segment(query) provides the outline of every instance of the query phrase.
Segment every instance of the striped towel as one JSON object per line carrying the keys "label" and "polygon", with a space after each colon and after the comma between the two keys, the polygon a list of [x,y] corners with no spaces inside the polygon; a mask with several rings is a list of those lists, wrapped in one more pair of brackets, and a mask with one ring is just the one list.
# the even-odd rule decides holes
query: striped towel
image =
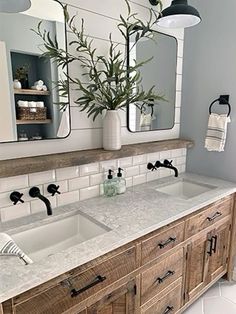
{"label": "striped towel", "polygon": [[229,117],[225,114],[221,114],[212,113],[209,117],[208,128],[206,137],[205,142],[205,148],[209,151],[215,151],[220,152],[224,151],[225,143],[226,142],[227,130],[228,123],[231,122],[230,117]]}
{"label": "striped towel", "polygon": [[0,257],[1,255],[4,256],[4,255],[11,256],[17,256],[27,265],[33,263],[33,262],[16,244],[10,236],[5,233],[0,233]]}

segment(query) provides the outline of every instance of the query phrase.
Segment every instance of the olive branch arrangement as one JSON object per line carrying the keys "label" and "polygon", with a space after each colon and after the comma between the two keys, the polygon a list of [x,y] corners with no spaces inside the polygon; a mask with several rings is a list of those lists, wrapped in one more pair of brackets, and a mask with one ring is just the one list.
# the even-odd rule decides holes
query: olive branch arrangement
{"label": "olive branch arrangement", "polygon": [[[150,99],[159,100],[164,100],[163,96],[154,92],[154,85],[146,92],[141,85],[142,81],[140,72],[140,68],[153,58],[137,63],[134,59],[134,64],[127,67],[126,58],[119,48],[119,44],[113,42],[111,33],[109,37],[109,50],[107,56],[99,55],[96,48],[93,47],[93,42],[88,35],[85,35],[84,20],[82,19],[80,30],[76,28],[76,15],[70,17],[67,6],[61,4],[59,0],[54,0],[62,5],[64,12],[67,31],[72,34],[73,40],[68,43],[68,50],[60,48],[56,37],[52,38],[50,32],[42,29],[42,21],[38,24],[38,28],[34,31],[43,40],[43,52],[42,56],[52,59],[58,66],[65,70],[65,79],[60,79],[57,83],[57,87],[61,97],[66,97],[69,91],[69,87],[72,83],[73,89],[79,94],[73,102],[79,106],[80,111],[86,111],[88,116],[93,116],[93,120],[105,110],[113,110],[126,109],[128,103],[146,102]],[[133,49],[142,38],[153,38],[153,28],[160,14],[150,9],[148,21],[144,22],[139,18],[137,13],[132,13],[128,0],[124,0],[126,4],[128,13],[126,18],[120,15],[119,22],[117,26],[126,44],[131,35],[135,38],[129,50]],[[83,71],[82,77],[84,81],[79,78],[71,77],[66,70],[72,63],[74,67],[80,65]],[[69,104],[64,102],[60,102],[61,107],[64,108]],[[161,2],[159,7],[162,9]],[[125,53],[130,53],[130,50]]]}

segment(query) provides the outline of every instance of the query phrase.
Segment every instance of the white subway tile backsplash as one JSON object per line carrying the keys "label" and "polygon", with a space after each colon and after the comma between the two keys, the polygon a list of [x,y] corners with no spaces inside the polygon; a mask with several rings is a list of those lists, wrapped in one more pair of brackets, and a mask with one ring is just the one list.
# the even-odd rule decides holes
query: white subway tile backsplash
{"label": "white subway tile backsplash", "polygon": [[81,177],[73,179],[70,179],[69,182],[69,191],[71,191],[78,190],[82,188],[89,187],[89,176],[85,176],[87,177]]}
{"label": "white subway tile backsplash", "polygon": [[0,213],[1,217],[1,221],[4,222],[26,216],[30,215],[30,204],[28,201],[27,203],[19,204],[14,206],[14,205],[9,207],[1,208]]}
{"label": "white subway tile backsplash", "polygon": [[179,165],[184,165],[186,162],[186,157],[184,156],[185,157],[180,157],[176,158],[176,160],[175,164],[178,166]]}
{"label": "white subway tile backsplash", "polygon": [[61,206],[73,203],[79,201],[80,199],[79,195],[79,191],[71,191],[73,192],[69,192],[61,194],[56,196],[57,200],[57,206]]}
{"label": "white subway tile backsplash", "polygon": [[159,170],[159,174],[160,178],[163,178],[172,175],[170,174],[174,174],[174,171],[169,169],[163,168]]}
{"label": "white subway tile backsplash", "polygon": [[125,169],[125,177],[132,177],[138,175],[139,175],[139,166],[131,166],[133,167],[129,167]]}
{"label": "white subway tile backsplash", "polygon": [[170,159],[172,155],[171,152],[171,150],[166,151],[160,152],[160,160],[162,161],[166,159]]}
{"label": "white subway tile backsplash", "polygon": [[[173,160],[173,165],[178,167],[179,173],[185,172],[186,166],[186,160],[187,148],[178,149],[146,154],[130,157],[78,166],[31,174],[22,176],[12,177],[5,179],[0,179],[0,217],[2,222],[18,218],[24,216],[44,211],[46,212],[46,206],[39,200],[33,199],[28,195],[30,187],[34,185],[38,186],[45,196],[49,198],[53,208],[98,196],[103,194],[103,183],[107,176],[108,169],[114,170],[116,175],[118,166],[123,168],[126,181],[127,188],[162,178],[167,176],[174,175],[173,171],[168,169],[162,168],[152,172],[147,169],[147,163],[150,162],[154,163],[158,160],[170,159]],[[24,194],[23,198],[26,203],[13,206],[9,198],[10,194],[14,189]],[[59,190],[62,194],[51,197],[47,190],[48,185],[52,183],[60,186]]]}
{"label": "white subway tile backsplash", "polygon": [[147,182],[153,181],[159,179],[160,177],[160,172],[158,171],[150,171],[152,172],[148,172],[146,176],[147,176]]}
{"label": "white subway tile backsplash", "polygon": [[113,170],[117,169],[117,160],[108,160],[110,161],[106,161],[100,162],[100,172],[104,172],[103,173],[108,171],[109,169]]}
{"label": "white subway tile backsplash", "polygon": [[[45,212],[45,215],[48,215],[46,214],[47,210],[45,204],[40,200],[34,200],[30,202],[31,209],[31,213],[33,214],[41,212]],[[53,209],[57,207],[56,197],[55,196],[53,197],[48,197],[49,200],[51,204],[52,208]]]}
{"label": "white subway tile backsplash", "polygon": [[186,170],[186,165],[184,164],[185,165],[181,165],[179,169],[179,173],[184,173]]}
{"label": "white subway tile backsplash", "polygon": [[29,175],[29,185],[32,187],[36,185],[36,186],[40,184],[49,183],[54,183],[56,179],[55,172],[56,171],[53,170],[49,171],[41,172],[30,174]]}
{"label": "white subway tile backsplash", "polygon": [[24,175],[20,176],[5,178],[1,178],[0,181],[0,193],[9,191],[12,192],[15,190],[22,188],[28,187],[29,186],[28,179],[28,175]]}
{"label": "white subway tile backsplash", "polygon": [[126,180],[126,187],[128,188],[133,186],[133,178],[131,177],[127,178],[125,178]]}
{"label": "white subway tile backsplash", "polygon": [[147,164],[144,164],[139,166],[140,172],[140,174],[145,174],[149,172],[150,170],[147,169]]}
{"label": "white subway tile backsplash", "polygon": [[171,153],[171,157],[173,158],[177,157],[181,157],[183,154],[182,153],[182,149],[175,149],[177,150],[172,150]]}
{"label": "white subway tile backsplash", "polygon": [[124,168],[129,167],[133,165],[132,157],[127,157],[129,158],[122,158],[117,161],[117,167],[119,167]]}
{"label": "white subway tile backsplash", "polygon": [[80,166],[80,176],[85,176],[98,173],[99,171],[99,163],[91,163],[93,164],[89,164]]}
{"label": "white subway tile backsplash", "polygon": [[134,176],[133,179],[133,185],[137,185],[141,184],[146,183],[147,179],[146,174],[140,174],[142,175]]}
{"label": "white subway tile backsplash", "polygon": [[156,153],[151,153],[147,154],[147,162],[155,163],[156,161],[160,159],[160,153],[158,152]]}
{"label": "white subway tile backsplash", "polygon": [[185,156],[187,155],[187,149],[186,148],[182,148],[182,155]]}
{"label": "white subway tile backsplash", "polygon": [[103,183],[106,178],[105,174],[101,173],[93,175],[90,176],[90,186],[98,185]]}
{"label": "white subway tile backsplash", "polygon": [[56,180],[59,181],[67,179],[70,179],[75,178],[79,176],[79,167],[77,166],[73,167],[71,167],[59,169],[56,169]]}
{"label": "white subway tile backsplash", "polygon": [[134,156],[133,159],[133,165],[139,165],[147,163],[147,155],[137,155],[139,156]]}
{"label": "white subway tile backsplash", "polygon": [[83,189],[80,190],[80,199],[81,201],[84,200],[91,198],[96,197],[100,195],[100,186],[98,185],[96,186],[90,187]]}

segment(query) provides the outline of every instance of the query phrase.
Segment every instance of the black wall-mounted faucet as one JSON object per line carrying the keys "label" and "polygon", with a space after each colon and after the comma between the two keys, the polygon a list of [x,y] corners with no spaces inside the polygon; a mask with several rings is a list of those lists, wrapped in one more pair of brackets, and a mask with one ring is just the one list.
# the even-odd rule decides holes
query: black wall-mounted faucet
{"label": "black wall-mounted faucet", "polygon": [[157,169],[162,167],[165,168],[173,170],[175,173],[175,177],[178,177],[178,169],[172,165],[172,162],[174,161],[170,161],[166,159],[162,164],[160,161],[156,161],[155,165],[151,164],[153,163],[148,163],[147,168],[147,169],[152,171],[157,170]]}
{"label": "black wall-mounted faucet", "polygon": [[13,203],[15,205],[19,202],[24,203],[24,200],[22,200],[23,193],[17,192],[19,191],[15,191],[10,194],[10,199]]}
{"label": "black wall-mounted faucet", "polygon": [[61,194],[61,192],[59,190],[60,186],[58,184],[58,186],[54,184],[50,184],[47,188],[48,193],[49,193],[53,196],[55,196],[55,194]]}
{"label": "black wall-mounted faucet", "polygon": [[52,215],[52,209],[50,201],[45,197],[41,194],[40,189],[37,187],[32,187],[29,192],[29,195],[33,198],[38,198],[44,202],[46,206],[47,210],[47,215]]}

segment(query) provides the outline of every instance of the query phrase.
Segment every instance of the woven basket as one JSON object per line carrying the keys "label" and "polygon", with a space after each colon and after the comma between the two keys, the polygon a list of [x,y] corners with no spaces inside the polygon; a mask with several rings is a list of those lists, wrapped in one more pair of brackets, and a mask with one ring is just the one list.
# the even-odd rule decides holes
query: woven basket
{"label": "woven basket", "polygon": [[46,120],[47,118],[47,108],[43,108],[27,107],[18,107],[17,110],[17,118],[20,120]]}

